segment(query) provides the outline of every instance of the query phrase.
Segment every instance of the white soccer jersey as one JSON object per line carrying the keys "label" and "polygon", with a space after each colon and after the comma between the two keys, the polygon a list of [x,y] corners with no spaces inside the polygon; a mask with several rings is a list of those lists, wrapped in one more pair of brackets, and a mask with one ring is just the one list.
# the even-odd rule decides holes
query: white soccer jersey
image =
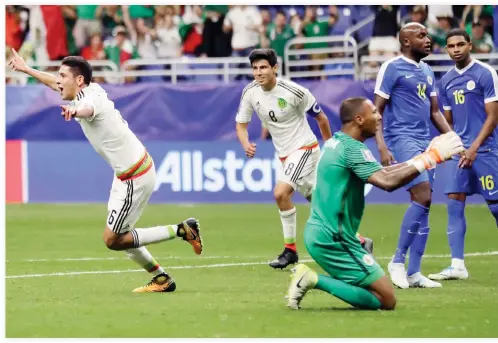
{"label": "white soccer jersey", "polygon": [[129,128],[127,123],[122,117],[119,111],[114,107],[114,103],[108,99],[107,94],[101,86],[95,83],[90,83],[90,85],[82,89],[71,103],[72,107],[84,103],[92,105],[94,111],[93,116],[89,118],[74,118],[80,124],[85,135],[96,151],[110,164],[114,171],[118,174],[125,172],[133,166],[143,158],[145,152],[145,148],[141,142]]}
{"label": "white soccer jersey", "polygon": [[236,117],[237,123],[247,123],[251,121],[253,111],[255,111],[260,119],[270,132],[274,146],[280,158],[286,157],[293,152],[303,147],[314,144],[317,140],[308,123],[306,115],[317,116],[321,111],[314,97],[309,90],[291,81],[284,80],[277,78],[277,84],[273,89],[267,92],[263,90],[259,84],[255,81],[250,84],[243,90],[238,111]]}

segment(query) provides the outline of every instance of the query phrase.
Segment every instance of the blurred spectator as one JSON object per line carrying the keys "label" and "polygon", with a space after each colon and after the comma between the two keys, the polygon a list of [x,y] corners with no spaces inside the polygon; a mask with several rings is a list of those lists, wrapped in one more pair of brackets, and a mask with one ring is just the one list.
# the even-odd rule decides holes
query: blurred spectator
{"label": "blurred spectator", "polygon": [[74,39],[77,47],[81,49],[87,42],[87,40],[93,33],[98,32],[102,32],[101,23],[96,16],[96,12],[98,5],[77,5],[76,8],[77,16],[77,20],[73,30]]}
{"label": "blurred spectator", "polygon": [[471,39],[473,47],[471,52],[478,53],[488,53],[493,52],[494,48],[494,43],[492,38],[490,34],[486,32],[482,23],[478,21],[478,22],[472,24]]}
{"label": "blurred spectator", "polygon": [[453,18],[443,15],[436,18],[438,25],[436,26],[431,26],[429,29],[429,33],[431,37],[433,44],[432,48],[434,53],[445,53],[446,41],[446,37],[449,32],[452,28],[452,24]]}
{"label": "blurred spectator", "polygon": [[66,28],[66,36],[68,51],[68,55],[79,55],[79,48],[77,47],[73,33],[74,28],[76,24],[77,18],[76,5],[63,5],[61,7],[63,15]]}
{"label": "blurred spectator", "polygon": [[199,56],[201,53],[200,49],[202,43],[202,39],[204,16],[202,7],[198,5],[192,5],[194,6],[187,5],[185,8],[185,12],[182,18],[182,24],[179,28],[179,32],[183,42],[183,55],[192,55]]}
{"label": "blurred spectator", "polygon": [[[398,20],[398,16],[399,6],[383,5],[381,6],[377,6],[372,38],[370,39],[369,46],[369,54],[372,56],[384,55],[390,57],[395,56],[400,50],[400,45],[397,37],[399,29]],[[377,63],[373,63],[373,65],[377,65]]]}
{"label": "blurred spectator", "polygon": [[112,34],[114,38],[104,41],[104,50],[107,58],[113,62],[119,67],[122,63],[130,59],[140,57],[136,48],[133,44],[131,40],[127,38],[126,28],[120,25],[115,27]]}
{"label": "blurred spectator", "polygon": [[19,50],[22,44],[23,40],[23,31],[21,27],[21,22],[19,12],[13,5],[7,5],[6,8],[6,42],[7,49],[13,48]]}
{"label": "blurred spectator", "polygon": [[247,57],[259,42],[259,30],[262,23],[262,19],[257,6],[238,5],[229,10],[224,20],[224,30],[226,33],[233,32],[231,43],[232,49],[232,56]]}
{"label": "blurred spectator", "polygon": [[198,5],[186,5],[185,8],[184,13],[181,19],[184,25],[188,25],[194,23],[202,23],[204,19],[203,9],[202,6]]}
{"label": "blurred spectator", "polygon": [[98,17],[102,24],[102,33],[105,40],[112,35],[112,31],[116,26],[124,24],[123,17],[123,13],[121,9],[121,6],[117,5],[99,5],[96,12],[97,19]]}
{"label": "blurred spectator", "polygon": [[291,26],[287,24],[287,19],[285,13],[282,11],[278,11],[275,17],[273,25],[269,26],[266,36],[269,41],[269,47],[275,50],[277,55],[283,59],[284,59],[284,52],[286,43],[295,36],[294,32]]}
{"label": "blurred spectator", "polygon": [[207,16],[204,23],[204,27],[202,39],[202,45],[200,50],[203,56],[210,57],[226,57],[231,55],[231,33],[225,33],[223,30],[223,24],[228,7],[221,5],[206,5],[205,8]]}
{"label": "blurred spectator", "polygon": [[291,15],[290,22],[290,26],[292,27],[295,36],[298,36],[302,34],[302,28],[303,24],[302,19],[297,13],[295,13]]}
{"label": "blurred spectator", "polygon": [[265,32],[268,28],[268,27],[272,25],[272,19],[270,11],[267,9],[261,9],[260,14],[261,14],[262,24],[262,25],[265,29]]}
{"label": "blurred spectator", "polygon": [[167,15],[172,17],[173,23],[176,27],[180,24],[181,20],[180,16],[176,13],[175,7],[171,5],[159,5],[155,7],[156,14],[159,16],[163,17]]}
{"label": "blurred spectator", "polygon": [[128,12],[130,18],[134,23],[138,18],[142,18],[147,26],[151,28],[154,24],[154,5],[123,5],[122,8],[123,13]]}
{"label": "blurred spectator", "polygon": [[[317,18],[317,6],[307,6],[305,10],[305,14],[304,19],[302,25],[302,34],[306,37],[323,37],[328,36],[329,31],[329,27],[333,25],[333,22],[327,21],[319,21]],[[328,43],[307,43],[304,47],[309,49],[314,48],[324,48],[328,46]],[[315,59],[325,58],[327,54],[316,54],[311,57]]]}
{"label": "blurred spectator", "polygon": [[410,19],[411,22],[419,23],[425,26],[426,25],[427,15],[426,6],[424,5],[417,5],[415,6],[414,6],[411,12]]}
{"label": "blurred spectator", "polygon": [[145,18],[138,18],[136,21],[136,31],[131,31],[131,38],[132,42],[136,47],[139,54],[141,58],[146,59],[150,59],[152,60],[157,58],[157,54],[156,47],[154,41],[156,38],[156,32],[150,27],[145,23]]}
{"label": "blurred spectator", "polygon": [[157,39],[156,43],[158,51],[157,55],[160,58],[174,58],[182,55],[182,41],[179,32],[178,27],[174,24],[172,15],[166,15],[163,17],[156,17],[156,26],[155,31]]}
{"label": "blurred spectator", "polygon": [[67,33],[63,14],[61,6],[43,5],[44,6],[35,5],[30,6],[30,20],[29,24],[30,30],[28,38],[26,43],[31,45],[34,59],[38,62],[49,60],[59,60],[68,56]]}
{"label": "blurred spectator", "polygon": [[81,56],[87,60],[102,60],[106,58],[106,55],[104,51],[104,47],[102,39],[100,32],[95,32],[90,38],[90,44],[82,49]]}

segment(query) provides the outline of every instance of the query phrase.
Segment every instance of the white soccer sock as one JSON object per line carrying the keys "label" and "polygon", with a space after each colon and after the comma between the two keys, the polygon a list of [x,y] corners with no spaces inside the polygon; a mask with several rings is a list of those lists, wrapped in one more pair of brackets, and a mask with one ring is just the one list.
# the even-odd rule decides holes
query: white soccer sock
{"label": "white soccer sock", "polygon": [[464,261],[463,259],[453,258],[452,257],[452,261],[451,265],[453,268],[460,269],[464,269],[465,267]]}
{"label": "white soccer sock", "polygon": [[147,245],[164,241],[174,239],[177,235],[178,225],[168,225],[166,226],[159,226],[147,228],[140,228],[134,229],[130,231],[133,237],[134,243],[134,247],[136,248]]}
{"label": "white soccer sock", "polygon": [[292,209],[284,211],[279,211],[283,230],[284,240],[285,244],[296,244],[296,209],[294,206]]}
{"label": "white soccer sock", "polygon": [[145,247],[141,247],[137,249],[127,249],[126,252],[127,256],[147,271],[155,276],[165,273],[164,269],[160,266],[150,253]]}

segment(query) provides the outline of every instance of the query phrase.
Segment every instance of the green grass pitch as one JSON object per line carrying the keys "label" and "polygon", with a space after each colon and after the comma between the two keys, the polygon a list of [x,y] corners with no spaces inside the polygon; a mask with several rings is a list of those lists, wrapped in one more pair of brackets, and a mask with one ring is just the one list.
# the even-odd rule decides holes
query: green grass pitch
{"label": "green grass pitch", "polygon": [[[398,308],[392,312],[357,310],[325,293],[316,290],[306,296],[299,312],[288,309],[284,298],[291,272],[273,270],[265,264],[282,250],[283,240],[276,205],[198,205],[192,206],[152,205],[147,208],[137,227],[177,223],[192,215],[200,219],[206,252],[200,257],[196,256],[189,245],[179,239],[149,246],[150,250],[160,263],[177,281],[177,289],[174,293],[154,294],[134,294],[131,290],[148,282],[151,278],[121,252],[108,251],[101,240],[106,214],[106,205],[29,205],[6,206],[6,337],[498,337],[498,255],[489,252],[498,251],[498,231],[487,206],[469,206],[466,211],[468,223],[466,253],[487,253],[467,257],[466,264],[470,274],[470,280],[445,282],[442,289],[419,289],[397,290]],[[395,248],[401,221],[406,205],[367,205],[360,233],[375,239],[375,255],[384,269]],[[446,240],[446,210],[444,206],[434,206],[430,216],[431,230],[426,257],[421,270],[426,274],[439,271],[449,264],[449,250]],[[302,244],[302,231],[309,212],[309,206],[298,206],[298,249],[301,260],[310,260]]]}

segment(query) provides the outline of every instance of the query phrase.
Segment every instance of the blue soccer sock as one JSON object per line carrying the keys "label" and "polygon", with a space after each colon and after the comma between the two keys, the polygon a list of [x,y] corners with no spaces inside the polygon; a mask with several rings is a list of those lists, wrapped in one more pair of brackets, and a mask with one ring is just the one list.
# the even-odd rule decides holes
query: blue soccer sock
{"label": "blue soccer sock", "polygon": [[410,254],[408,267],[407,274],[409,276],[414,274],[420,271],[422,258],[424,254],[430,230],[429,225],[429,212],[426,212],[422,218],[421,217],[420,226],[417,236],[414,239],[410,248]]}
{"label": "blue soccer sock", "polygon": [[450,247],[452,259],[457,259],[464,260],[464,245],[466,230],[465,203],[454,199],[449,199],[447,205],[448,219],[448,223],[447,232],[448,242]]}
{"label": "blue soccer sock", "polygon": [[414,239],[420,226],[420,222],[425,217],[423,216],[428,215],[429,208],[423,206],[415,202],[411,202],[411,204],[407,210],[404,217],[401,227],[399,239],[397,249],[393,261],[395,263],[405,263],[406,254]]}
{"label": "blue soccer sock", "polygon": [[497,228],[498,226],[498,203],[493,203],[495,204],[488,204],[488,206],[496,221]]}

